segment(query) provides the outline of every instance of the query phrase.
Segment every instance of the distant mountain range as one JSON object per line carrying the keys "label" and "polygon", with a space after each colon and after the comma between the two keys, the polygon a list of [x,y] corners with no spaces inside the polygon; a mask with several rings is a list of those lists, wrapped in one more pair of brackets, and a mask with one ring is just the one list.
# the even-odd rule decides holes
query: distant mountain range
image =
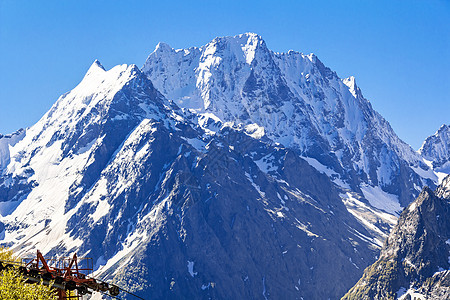
{"label": "distant mountain range", "polygon": [[34,126],[0,138],[0,242],[24,255],[38,249],[50,256],[76,252],[95,258],[95,276],[110,280],[150,299],[236,298],[256,299],[339,299],[363,274],[363,270],[375,261],[383,243],[399,214],[425,187],[436,188],[447,170],[449,151],[448,126],[444,126],[416,152],[396,135],[387,121],[372,108],[352,77],[341,79],[315,56],[296,52],[276,53],[268,49],[260,36],[249,33],[231,37],[217,38],[203,47],[176,50],[161,42],[142,67],[122,65],[106,70],[95,60],[79,85],[61,97]]}

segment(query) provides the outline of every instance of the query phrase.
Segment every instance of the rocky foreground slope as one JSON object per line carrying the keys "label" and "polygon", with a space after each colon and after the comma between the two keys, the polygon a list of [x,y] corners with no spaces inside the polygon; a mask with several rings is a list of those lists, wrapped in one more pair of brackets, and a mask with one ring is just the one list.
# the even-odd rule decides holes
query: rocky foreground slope
{"label": "rocky foreground slope", "polygon": [[417,199],[408,206],[400,216],[398,223],[389,236],[381,252],[380,258],[371,266],[366,269],[363,276],[353,288],[345,295],[342,299],[450,299],[450,176],[448,176],[439,188],[434,192],[428,188],[424,189]]}

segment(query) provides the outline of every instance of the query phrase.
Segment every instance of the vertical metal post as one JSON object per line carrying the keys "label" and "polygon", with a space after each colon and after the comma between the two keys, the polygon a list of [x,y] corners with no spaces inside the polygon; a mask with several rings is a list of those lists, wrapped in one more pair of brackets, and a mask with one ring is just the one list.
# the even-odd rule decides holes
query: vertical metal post
{"label": "vertical metal post", "polygon": [[57,289],[58,293],[57,294],[58,300],[66,300],[66,294],[65,290],[59,289]]}

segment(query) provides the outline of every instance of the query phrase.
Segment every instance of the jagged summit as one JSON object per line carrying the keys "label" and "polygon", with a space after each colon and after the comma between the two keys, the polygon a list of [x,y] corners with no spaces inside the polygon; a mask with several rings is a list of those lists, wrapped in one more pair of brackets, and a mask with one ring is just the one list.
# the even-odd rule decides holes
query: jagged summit
{"label": "jagged summit", "polygon": [[98,59],[95,59],[95,60],[92,65],[92,66],[96,66],[104,70],[105,72],[105,69]]}
{"label": "jagged summit", "polygon": [[[9,147],[9,156],[5,167],[8,180],[0,183],[0,201],[16,200],[16,210],[0,209],[0,214],[7,218],[13,213],[20,215],[34,210],[38,216],[42,205],[37,205],[43,198],[51,205],[58,202],[58,198],[69,196],[76,199],[101,170],[108,161],[110,156],[128,133],[144,119],[163,120],[168,124],[172,120],[166,108],[168,104],[162,95],[156,91],[145,75],[134,65],[119,65],[107,71],[102,68],[99,62],[95,61],[89,69],[81,82],[71,91],[61,96],[46,114],[33,126],[26,130],[14,147]],[[74,183],[74,179],[84,172],[90,173],[90,178]],[[64,215],[64,205],[59,205],[55,212],[59,216]],[[55,179],[58,183],[55,193],[49,192],[55,189]],[[22,186],[11,191],[10,186]],[[40,216],[45,218],[49,211]],[[40,224],[33,224],[33,229]]]}
{"label": "jagged summit", "polygon": [[247,39],[251,39],[258,42],[260,41],[264,42],[263,38],[258,34],[253,32],[247,32],[245,33],[236,35],[234,38],[238,38],[243,39],[241,38]]}
{"label": "jagged summit", "polygon": [[421,147],[418,152],[427,160],[429,161],[432,166],[436,171],[441,172],[446,174],[450,174],[450,125],[443,124],[435,134],[431,136],[426,139]]}
{"label": "jagged summit", "polygon": [[[154,89],[151,83],[136,65],[118,65],[106,71],[97,59],[91,66],[82,80],[74,89],[60,97],[48,112],[38,123],[34,128],[45,128],[50,125],[70,131],[69,127],[79,126],[79,120],[99,120],[108,116],[113,118],[117,115],[133,112],[145,115],[146,113],[144,106],[156,104],[151,102],[135,102],[121,98],[123,89],[134,88],[140,88],[162,101],[163,97]],[[127,105],[119,105],[121,101],[125,101]]]}
{"label": "jagged summit", "polygon": [[[249,33],[251,32],[234,36],[218,37],[214,38],[211,42],[199,49],[203,49],[208,52],[221,51],[229,51],[233,53],[238,57],[242,57],[248,64],[251,64],[257,50],[268,51],[266,44],[262,37],[254,33]],[[194,47],[187,49],[175,49],[166,43],[160,41],[150,55],[160,56],[168,52],[180,52],[187,53],[198,50],[199,48]],[[144,65],[143,71],[145,69]]]}
{"label": "jagged summit", "polygon": [[106,70],[98,60],[95,60],[89,68],[85,75],[83,79],[71,92],[76,93],[81,92],[85,90],[84,94],[89,94],[94,90],[100,87],[103,92],[112,91],[115,85],[119,90],[122,85],[126,83],[129,79],[136,75],[141,73],[140,69],[134,64],[129,65],[125,64],[115,66],[109,70]]}
{"label": "jagged summit", "polygon": [[209,43],[203,47],[201,47],[205,49],[205,53],[210,55],[214,53],[220,53],[224,56],[228,54],[233,56],[237,59],[245,62],[246,64],[251,65],[252,63],[258,55],[264,55],[264,53],[269,51],[264,40],[258,35],[254,33],[246,33],[230,37],[218,37],[213,40]]}
{"label": "jagged summit", "polygon": [[102,65],[99,60],[96,59],[91,65],[85,75],[85,77],[97,76],[95,75],[100,74],[106,71],[104,67]]}
{"label": "jagged summit", "polygon": [[212,40],[211,43],[222,43],[224,42],[239,43],[243,45],[248,44],[264,44],[265,46],[265,42],[261,36],[255,33],[251,32],[248,32],[244,33],[232,36],[227,36],[217,37]]}
{"label": "jagged summit", "polygon": [[162,42],[159,42],[152,53],[153,54],[158,55],[162,55],[167,52],[175,51],[171,46],[166,43]]}
{"label": "jagged summit", "polygon": [[[257,126],[264,129],[265,136],[273,141],[294,149],[336,173],[338,181],[344,186],[362,190],[365,196],[382,195],[387,201],[398,202],[404,207],[412,200],[411,195],[417,196],[422,186],[435,184],[437,177],[412,148],[398,138],[387,121],[373,109],[369,101],[364,98],[353,77],[342,79],[319,60],[314,54],[306,55],[298,52],[276,53],[268,49],[262,38],[258,34],[247,33],[231,37],[220,37],[201,47],[150,54],[142,70],[165,97],[172,100],[181,108],[190,109],[215,120],[240,126]],[[397,200],[387,194],[394,194]],[[399,192],[407,188],[409,192]]]}
{"label": "jagged summit", "polygon": [[359,95],[356,94],[360,93],[360,90],[356,83],[356,80],[354,76],[350,76],[342,80],[345,85],[348,86],[349,90],[355,98]]}

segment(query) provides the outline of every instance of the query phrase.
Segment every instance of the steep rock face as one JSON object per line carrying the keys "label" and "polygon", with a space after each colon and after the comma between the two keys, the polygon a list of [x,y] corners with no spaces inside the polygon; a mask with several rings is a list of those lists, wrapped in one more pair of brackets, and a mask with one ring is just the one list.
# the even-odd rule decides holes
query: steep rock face
{"label": "steep rock face", "polygon": [[450,189],[450,177],[449,175],[435,193],[428,188],[424,189],[417,199],[404,210],[399,219],[398,223],[389,236],[382,250],[379,260],[374,264],[365,270],[363,277],[358,282],[346,295],[343,299],[410,299],[414,296],[418,299],[448,299],[450,295],[450,207],[448,190]]}
{"label": "steep rock face", "polygon": [[426,160],[430,161],[433,167],[436,171],[445,173],[450,175],[450,126],[444,124],[440,128],[434,135],[427,138],[419,150],[419,152]]}
{"label": "steep rock face", "polygon": [[402,207],[406,205],[420,193],[420,188],[426,184],[433,186],[438,178],[423,161],[419,155],[397,137],[388,123],[374,110],[358,88],[353,77],[342,80],[313,54],[307,55],[292,51],[285,53],[276,53],[268,49],[264,41],[256,34],[249,33],[237,36],[217,38],[203,47],[175,50],[161,43],[148,58],[142,69],[162,93],[181,107],[194,110],[206,116],[243,126],[257,125],[263,128],[263,133],[272,140],[297,151],[302,155],[313,158],[336,173],[337,178],[350,186],[354,190],[361,189],[363,193],[368,194],[367,189],[380,187],[386,192],[396,196]]}
{"label": "steep rock face", "polygon": [[[12,200],[20,198],[22,195],[26,194],[29,188],[28,184],[20,181],[23,177],[18,177],[14,178],[5,174],[5,170],[4,170],[10,161],[10,147],[12,147],[24,137],[25,133],[24,129],[20,129],[12,134],[6,135],[0,134],[0,197],[0,201]],[[9,181],[16,181],[15,189],[5,188],[5,183]],[[10,210],[10,205],[0,205],[0,213],[4,210]]]}
{"label": "steep rock face", "polygon": [[76,206],[86,192],[91,188],[126,137],[143,119],[150,118],[157,120],[162,119],[167,123],[176,121],[165,114],[170,111],[166,106],[165,99],[153,87],[146,77],[134,66],[118,66],[106,72],[97,61],[91,67],[81,83],[70,92],[62,96],[37,124],[26,130],[25,135],[20,142],[10,148],[11,161],[4,170],[1,178],[0,193],[7,196],[0,199],[2,222],[10,224],[11,228],[7,229],[6,239],[10,245],[23,244],[23,238],[28,238],[34,235],[33,239],[29,241],[38,244],[48,240],[49,242],[43,251],[49,251],[68,236],[61,235],[65,230],[67,221]]}
{"label": "steep rock face", "polygon": [[74,252],[94,258],[96,276],[116,283],[143,296],[157,299],[228,298],[339,298],[360,277],[363,269],[375,259],[377,247],[366,228],[348,211],[341,199],[341,190],[328,177],[315,169],[295,151],[275,143],[260,133],[260,128],[256,126],[237,128],[200,114],[180,109],[161,95],[137,67],[122,65],[107,71],[96,61],[76,88],[62,96],[37,124],[26,130],[23,138],[9,149],[10,159],[1,176],[1,188],[8,196],[0,199],[2,244],[13,248],[24,256],[39,249],[48,256],[68,254]]}
{"label": "steep rock face", "polygon": [[[362,272],[362,267],[373,259],[374,247],[363,237],[369,233],[348,213],[340,200],[338,192],[326,176],[319,173],[306,162],[287,149],[268,147],[242,133],[226,129],[205,144],[201,151],[179,140],[172,149],[172,159],[165,169],[158,169],[162,179],[155,187],[156,193],[152,193],[142,209],[135,212],[136,227],[123,243],[124,252],[117,253],[98,272],[116,280],[120,285],[131,286],[137,282],[153,298],[159,299],[226,298],[287,298],[291,299],[312,298],[338,298],[355,279],[355,275]],[[276,168],[266,173],[254,162],[266,157],[274,157],[282,168]],[[132,184],[129,190],[124,190],[122,198],[132,202],[138,185]],[[104,221],[117,219],[115,209],[111,209]],[[145,166],[155,160],[151,157],[146,157],[138,163]],[[117,182],[113,174],[105,171],[104,176],[113,183]],[[117,238],[107,238],[103,246],[110,249],[109,242],[117,243]],[[105,223],[104,228],[119,228]],[[114,229],[108,235],[126,228]],[[335,275],[347,273],[344,279]],[[152,155],[158,155],[156,151],[151,151]],[[183,145],[178,152],[178,144]],[[159,144],[156,139],[152,144]],[[151,183],[148,188],[153,191]]]}

